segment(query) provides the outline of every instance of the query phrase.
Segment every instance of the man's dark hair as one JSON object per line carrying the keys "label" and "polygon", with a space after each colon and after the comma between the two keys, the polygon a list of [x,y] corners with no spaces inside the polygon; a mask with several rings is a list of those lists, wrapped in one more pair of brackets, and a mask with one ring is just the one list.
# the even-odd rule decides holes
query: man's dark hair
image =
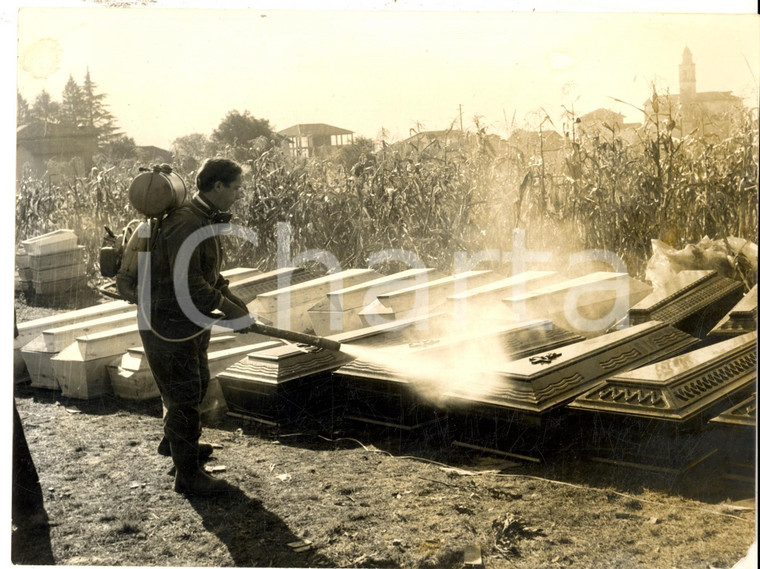
{"label": "man's dark hair", "polygon": [[233,182],[236,178],[242,174],[242,167],[232,160],[220,158],[210,158],[205,161],[201,167],[196,178],[196,184],[200,192],[204,192],[212,190],[216,182],[220,181],[226,186]]}

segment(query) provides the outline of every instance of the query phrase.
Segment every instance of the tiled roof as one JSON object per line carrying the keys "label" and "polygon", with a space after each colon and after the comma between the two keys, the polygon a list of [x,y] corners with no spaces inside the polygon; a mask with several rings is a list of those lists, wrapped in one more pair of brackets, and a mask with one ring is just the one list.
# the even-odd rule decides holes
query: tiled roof
{"label": "tiled roof", "polygon": [[297,136],[323,136],[332,135],[353,134],[353,131],[348,130],[321,123],[313,123],[311,124],[298,124],[277,132],[281,135],[294,137]]}

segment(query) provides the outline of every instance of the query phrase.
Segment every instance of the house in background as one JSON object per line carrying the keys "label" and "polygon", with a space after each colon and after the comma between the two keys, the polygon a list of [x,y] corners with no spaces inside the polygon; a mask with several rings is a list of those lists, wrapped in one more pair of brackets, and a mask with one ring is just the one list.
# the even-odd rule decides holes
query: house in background
{"label": "house in background", "polygon": [[580,132],[586,135],[598,137],[602,140],[610,142],[614,139],[621,139],[630,144],[636,142],[636,129],[642,127],[641,123],[626,123],[624,115],[605,108],[600,108],[580,116],[576,121],[576,132]]}
{"label": "house in background", "polygon": [[532,131],[521,129],[516,129],[507,140],[509,156],[524,167],[540,161],[547,167],[555,168],[559,167],[564,163],[566,144],[565,137],[553,130]]}
{"label": "house in background", "polygon": [[154,164],[168,163],[171,164],[173,160],[173,152],[154,146],[146,145],[148,146],[137,146],[136,149],[137,157],[140,162]]}
{"label": "house in background", "polygon": [[287,139],[289,149],[295,156],[306,157],[319,156],[333,149],[354,144],[353,131],[320,123],[312,124],[298,124],[282,130],[277,133]]}
{"label": "house in background", "polygon": [[91,169],[93,165],[93,157],[97,149],[97,132],[91,127],[79,127],[52,123],[36,122],[18,126],[17,131],[17,142],[16,163],[17,177],[22,174],[25,167],[39,175],[45,173],[51,160],[71,170],[76,175],[86,175]]}
{"label": "house in background", "polygon": [[673,126],[674,135],[679,137],[695,131],[702,136],[716,136],[722,139],[729,136],[732,123],[739,115],[744,106],[741,98],[727,91],[698,92],[696,84],[696,66],[690,51],[688,47],[683,50],[682,61],[679,67],[679,94],[658,95],[656,107],[651,98],[644,103],[647,116],[657,115],[662,124]]}

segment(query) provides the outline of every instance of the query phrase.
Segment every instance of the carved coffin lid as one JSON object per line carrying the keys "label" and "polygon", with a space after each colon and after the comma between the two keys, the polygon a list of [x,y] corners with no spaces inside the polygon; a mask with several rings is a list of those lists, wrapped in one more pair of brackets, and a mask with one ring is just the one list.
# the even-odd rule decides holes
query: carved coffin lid
{"label": "carved coffin lid", "polygon": [[437,270],[430,268],[411,269],[378,278],[335,291],[327,293],[326,297],[308,311],[333,311],[340,312],[355,308],[360,308],[369,304],[375,300],[377,296],[396,290],[407,288],[413,285],[427,283],[430,276]]}
{"label": "carved coffin lid", "polygon": [[403,314],[413,309],[423,315],[431,308],[445,301],[446,297],[492,281],[498,277],[491,271],[469,271],[438,279],[381,295],[372,303],[359,313],[363,316],[384,315],[389,316]]}
{"label": "carved coffin lid", "polygon": [[[265,383],[281,384],[291,380],[335,369],[353,359],[343,352],[336,352],[308,347],[304,348],[288,343],[282,344],[256,351],[243,360],[231,366],[218,376],[221,378],[244,379]],[[333,335],[326,337],[345,344],[354,343],[358,345],[368,345],[381,342],[383,337],[395,338],[398,342],[397,335],[406,333],[408,329],[420,326],[426,327],[430,320],[423,317],[406,319]]]}
{"label": "carved coffin lid", "polygon": [[690,419],[721,399],[751,384],[756,378],[756,355],[757,333],[753,332],[727,340],[629,372],[608,377],[603,384],[577,398],[571,407],[580,409],[673,421],[684,421]]}
{"label": "carved coffin lid", "polygon": [[649,322],[566,346],[558,350],[545,351],[530,357],[508,363],[499,370],[495,380],[486,381],[481,384],[476,382],[466,392],[459,390],[446,395],[453,400],[475,401],[501,407],[540,414],[565,404],[612,374],[677,354],[699,341],[695,338],[662,322]]}
{"label": "carved coffin lid", "polygon": [[260,274],[259,270],[254,268],[240,267],[235,267],[220,272],[222,276],[229,281],[230,285],[251,277]]}
{"label": "carved coffin lid", "polygon": [[750,397],[720,414],[716,417],[710,419],[710,423],[716,424],[750,428],[754,430],[756,427],[756,391]]}
{"label": "carved coffin lid", "polygon": [[[446,337],[440,339],[430,338],[417,342],[391,346],[376,351],[371,362],[360,358],[341,367],[335,374],[345,376],[366,378],[403,383],[412,383],[418,379],[413,373],[404,373],[405,368],[412,366],[420,366],[434,358],[437,365],[449,358],[457,361],[457,352],[466,349],[467,344],[476,345],[485,341],[493,341],[494,348],[501,349],[505,361],[531,353],[535,353],[550,347],[559,347],[584,339],[579,336],[553,326],[550,320],[543,319],[535,319],[517,323],[509,323],[478,332]],[[492,371],[472,369],[473,377],[481,371]]]}
{"label": "carved coffin lid", "polygon": [[740,335],[757,329],[757,307],[758,303],[757,290],[756,284],[718,323],[707,335],[709,337],[725,338]]}
{"label": "carved coffin lid", "polygon": [[736,294],[742,287],[741,283],[718,275],[716,271],[709,270],[688,270],[680,272],[633,307],[629,312],[631,324],[635,324],[650,320],[658,320],[675,324],[707,307],[711,304],[731,295]]}

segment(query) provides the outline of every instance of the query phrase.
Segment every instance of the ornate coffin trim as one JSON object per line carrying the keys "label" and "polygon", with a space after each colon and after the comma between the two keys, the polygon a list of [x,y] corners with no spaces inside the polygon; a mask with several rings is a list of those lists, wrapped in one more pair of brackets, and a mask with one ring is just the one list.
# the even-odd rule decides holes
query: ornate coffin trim
{"label": "ornate coffin trim", "polygon": [[583,394],[570,404],[571,408],[680,422],[691,419],[722,399],[752,384],[757,376],[756,331],[715,344],[629,372],[608,377],[603,384]]}
{"label": "ornate coffin trim", "polygon": [[756,284],[718,323],[707,335],[709,338],[727,338],[743,334],[757,329],[757,307],[758,303],[757,288]]}
{"label": "ornate coffin trim", "polygon": [[709,423],[745,427],[755,429],[757,425],[756,415],[757,411],[757,407],[756,403],[757,395],[755,391],[751,396],[738,404],[723,412],[716,417],[710,419]]}
{"label": "ornate coffin trim", "polygon": [[474,381],[467,391],[458,390],[444,395],[453,403],[482,403],[502,408],[541,414],[564,405],[613,374],[674,355],[697,343],[697,339],[662,322],[650,322],[566,346],[556,353],[546,352],[506,364],[498,373],[497,381],[478,383]]}

